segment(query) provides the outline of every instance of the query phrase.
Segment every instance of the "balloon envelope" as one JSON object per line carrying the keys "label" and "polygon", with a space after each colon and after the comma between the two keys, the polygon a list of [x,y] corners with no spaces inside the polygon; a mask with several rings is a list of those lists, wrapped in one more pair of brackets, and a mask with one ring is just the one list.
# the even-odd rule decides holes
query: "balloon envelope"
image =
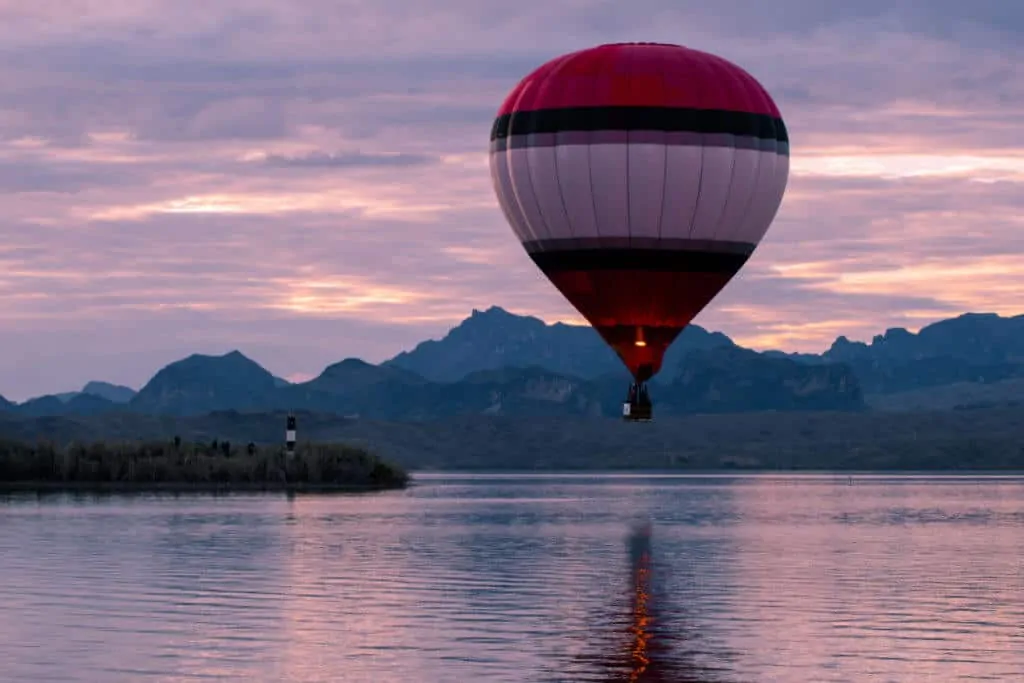
{"label": "balloon envelope", "polygon": [[507,220],[536,265],[617,352],[637,381],[645,381],[659,370],[666,348],[743,266],[767,230],[779,208],[789,175],[789,138],[778,109],[764,88],[747,72],[720,57],[675,45],[632,43],[601,46],[557,57],[525,77],[507,96],[491,130],[490,165],[495,192]]}

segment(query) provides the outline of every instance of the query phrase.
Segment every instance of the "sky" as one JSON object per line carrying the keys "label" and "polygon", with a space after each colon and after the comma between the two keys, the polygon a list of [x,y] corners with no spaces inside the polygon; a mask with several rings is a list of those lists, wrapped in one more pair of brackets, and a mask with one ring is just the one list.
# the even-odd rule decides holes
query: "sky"
{"label": "sky", "polygon": [[533,0],[331,1],[222,0],[194,5],[173,0],[0,0],[0,393],[13,400],[77,388],[94,378],[140,387],[162,366],[192,353],[241,351],[279,376],[304,380],[346,356],[379,362],[428,338],[438,338],[476,309],[497,305],[552,322],[581,320],[528,259],[498,208],[487,167],[490,124],[504,96],[527,72],[559,54],[603,43],[638,40],[677,43],[719,54],[749,70],[773,94],[791,133],[792,169],[786,197],[773,226],[746,268],[695,321],[751,347],[822,352],[839,335],[865,340],[891,326],[912,328],[972,310],[1017,315],[1024,297],[1024,125],[1024,4],[1002,0],[775,0],[769,4],[743,0]]}

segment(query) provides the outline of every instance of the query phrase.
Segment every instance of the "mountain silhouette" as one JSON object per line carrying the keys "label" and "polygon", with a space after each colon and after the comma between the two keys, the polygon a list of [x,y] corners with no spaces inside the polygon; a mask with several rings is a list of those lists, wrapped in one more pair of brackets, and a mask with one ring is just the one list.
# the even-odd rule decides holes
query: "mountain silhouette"
{"label": "mountain silhouette", "polygon": [[107,400],[114,403],[127,403],[136,395],[136,391],[128,387],[101,381],[90,381],[82,388],[81,393],[96,396]]}
{"label": "mountain silhouette", "polygon": [[[470,317],[454,328],[443,339],[420,342],[412,351],[403,352],[383,364],[409,370],[433,381],[448,382],[458,381],[470,373],[507,367],[542,367],[557,373],[588,379],[612,373],[622,375],[625,371],[617,356],[591,327],[558,323],[549,325],[536,317],[514,315],[496,305],[484,311],[474,310]],[[710,333],[698,326],[693,325],[685,329],[667,353],[662,367],[672,370],[689,351],[734,345],[728,337],[720,333]]]}
{"label": "mountain silhouette", "polygon": [[[425,341],[377,366],[353,357],[334,363],[308,382],[290,383],[280,379],[237,350],[220,356],[195,354],[161,368],[140,390],[92,381],[80,392],[38,397],[17,405],[0,399],[0,412],[29,417],[99,414],[121,412],[154,415],[194,416],[219,411],[248,412],[298,410],[368,419],[425,420],[467,415],[522,416],[617,416],[630,378],[619,361],[591,327],[545,322],[495,307],[473,313],[441,339]],[[966,394],[982,396],[988,405],[1018,398],[1024,381],[1024,316],[1004,318],[994,314],[967,314],[930,325],[915,334],[903,329],[890,329],[867,344],[840,337],[822,354],[753,351],[739,346],[726,336],[692,325],[677,339],[651,389],[657,415],[761,411],[861,411],[868,405],[897,406],[930,399],[932,409],[938,396],[947,408],[957,405],[958,387],[985,385],[989,390]]]}

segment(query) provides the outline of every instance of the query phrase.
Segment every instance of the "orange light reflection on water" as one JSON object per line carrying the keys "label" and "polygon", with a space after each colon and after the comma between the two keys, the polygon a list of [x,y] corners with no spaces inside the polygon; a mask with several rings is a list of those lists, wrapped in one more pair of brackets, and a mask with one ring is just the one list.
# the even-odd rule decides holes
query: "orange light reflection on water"
{"label": "orange light reflection on water", "polygon": [[634,641],[632,649],[632,671],[629,679],[630,683],[634,683],[639,680],[650,664],[648,650],[650,614],[648,610],[650,570],[650,554],[646,551],[641,554],[637,563],[634,567],[634,590],[633,623],[630,630],[634,635]]}

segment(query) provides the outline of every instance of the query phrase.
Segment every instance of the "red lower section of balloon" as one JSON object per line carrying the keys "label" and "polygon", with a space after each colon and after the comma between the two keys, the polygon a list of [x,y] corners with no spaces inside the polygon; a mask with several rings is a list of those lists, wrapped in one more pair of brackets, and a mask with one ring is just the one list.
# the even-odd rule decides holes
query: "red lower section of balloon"
{"label": "red lower section of balloon", "polygon": [[730,281],[736,272],[663,272],[644,270],[601,270],[550,270],[544,273],[567,299],[590,323],[621,358],[637,382],[647,381],[660,370],[664,354],[672,342],[692,320]]}

